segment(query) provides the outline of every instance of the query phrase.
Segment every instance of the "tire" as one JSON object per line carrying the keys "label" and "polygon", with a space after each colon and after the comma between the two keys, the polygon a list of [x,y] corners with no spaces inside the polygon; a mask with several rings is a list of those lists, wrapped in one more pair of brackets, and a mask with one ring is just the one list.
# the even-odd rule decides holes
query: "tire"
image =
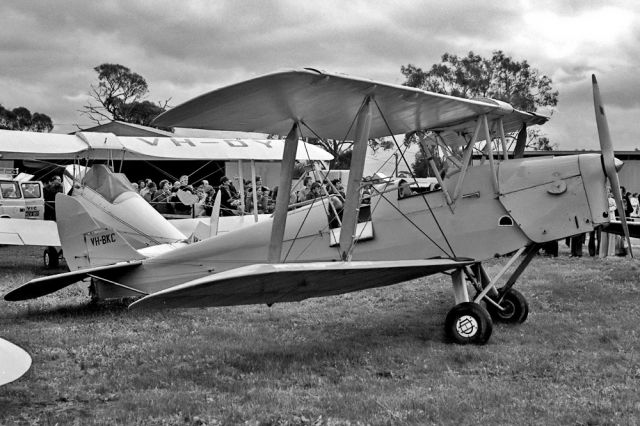
{"label": "tire", "polygon": [[445,325],[445,333],[448,339],[457,344],[472,344],[483,345],[488,341],[492,333],[493,323],[489,314],[485,308],[477,303],[469,302],[463,302],[453,307],[446,316]]}
{"label": "tire", "polygon": [[[494,321],[499,322],[513,324],[521,324],[527,320],[529,309],[528,304],[525,297],[517,290],[511,288],[505,294],[501,304],[505,311],[499,311],[496,307],[489,303],[487,304],[490,313]],[[502,294],[502,289],[498,289],[499,293]]]}
{"label": "tire", "polygon": [[44,251],[43,255],[43,259],[45,268],[50,269],[57,268],[59,265],[59,253],[55,247],[47,247]]}

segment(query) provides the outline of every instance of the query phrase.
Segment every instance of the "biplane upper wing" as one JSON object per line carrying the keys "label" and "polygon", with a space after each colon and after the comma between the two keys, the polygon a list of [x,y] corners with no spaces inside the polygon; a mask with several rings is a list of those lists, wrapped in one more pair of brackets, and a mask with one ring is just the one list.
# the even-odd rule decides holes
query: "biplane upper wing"
{"label": "biplane upper wing", "polygon": [[47,220],[34,220],[24,219],[4,218],[0,220],[0,244],[9,245],[53,246],[56,247],[60,246],[60,241],[57,226],[55,222]]}
{"label": "biplane upper wing", "polygon": [[429,259],[427,260],[395,261],[368,261],[256,264],[242,267],[197,279],[144,297],[133,303],[131,307],[157,308],[221,306],[299,301],[309,298],[334,295],[394,284],[415,278],[443,272],[471,264],[472,260]]}
{"label": "biplane upper wing", "polygon": [[503,117],[505,132],[519,131],[523,122],[529,124],[540,124],[546,122],[547,117],[515,110],[509,104],[489,99],[475,100],[459,98],[425,91],[404,86],[389,84],[308,69],[274,73],[222,88],[197,97],[158,116],[154,122],[159,125],[206,129],[248,131],[284,135],[290,131],[294,122],[301,122],[317,135],[326,138],[353,140],[355,131],[353,124],[354,117],[366,97],[370,96],[375,102],[369,137],[374,138],[414,131],[452,128],[459,132],[471,132],[474,124],[469,122],[484,113],[490,118]]}

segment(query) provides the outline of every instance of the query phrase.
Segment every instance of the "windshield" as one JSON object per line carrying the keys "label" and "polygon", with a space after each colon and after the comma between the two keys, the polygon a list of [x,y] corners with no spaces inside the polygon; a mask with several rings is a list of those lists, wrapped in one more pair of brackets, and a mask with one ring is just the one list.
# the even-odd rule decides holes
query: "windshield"
{"label": "windshield", "polygon": [[84,185],[96,191],[111,203],[122,193],[134,190],[127,178],[123,175],[114,173],[105,165],[99,164],[91,167],[91,168],[86,174],[83,180]]}
{"label": "windshield", "polygon": [[8,199],[21,198],[21,195],[18,184],[17,182],[8,182],[0,182],[0,190],[3,198]]}

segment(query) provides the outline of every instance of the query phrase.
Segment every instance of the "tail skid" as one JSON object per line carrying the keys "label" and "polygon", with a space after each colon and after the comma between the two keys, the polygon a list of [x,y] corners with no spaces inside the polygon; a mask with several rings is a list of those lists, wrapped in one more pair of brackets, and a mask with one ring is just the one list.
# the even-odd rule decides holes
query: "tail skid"
{"label": "tail skid", "polygon": [[65,258],[71,271],[100,266],[109,265],[123,261],[141,260],[146,258],[132,247],[116,230],[100,226],[89,214],[80,202],[73,197],[58,193],[56,197],[56,212],[58,231]]}

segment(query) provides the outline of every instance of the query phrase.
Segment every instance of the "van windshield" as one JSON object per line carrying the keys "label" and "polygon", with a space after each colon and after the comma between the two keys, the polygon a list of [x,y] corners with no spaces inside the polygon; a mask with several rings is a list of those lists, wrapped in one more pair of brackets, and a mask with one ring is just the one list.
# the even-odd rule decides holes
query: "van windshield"
{"label": "van windshield", "polygon": [[8,199],[14,199],[21,198],[20,190],[17,182],[5,181],[0,183],[0,191],[3,198]]}

